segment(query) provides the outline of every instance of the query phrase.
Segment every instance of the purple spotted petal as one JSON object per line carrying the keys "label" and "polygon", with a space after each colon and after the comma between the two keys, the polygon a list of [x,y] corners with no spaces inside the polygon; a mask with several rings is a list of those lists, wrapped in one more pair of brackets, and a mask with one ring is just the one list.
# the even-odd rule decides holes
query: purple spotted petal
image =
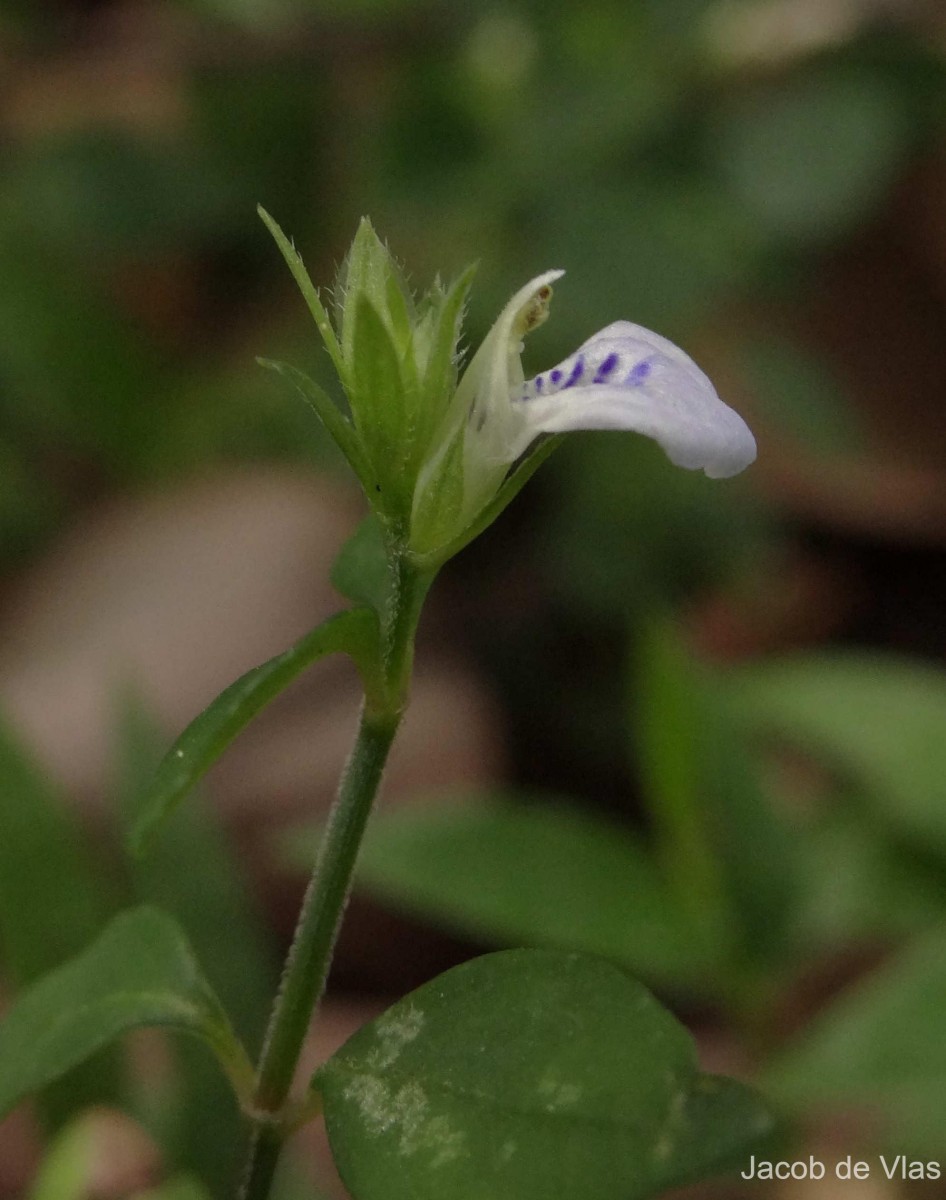
{"label": "purple spotted petal", "polygon": [[756,440],[741,417],[719,399],[709,379],[683,351],[661,336],[629,322],[616,322],[592,337],[572,355],[538,380],[527,382],[513,403],[526,420],[517,450],[521,454],[539,432],[555,433],[581,429],[631,430],[656,439],[674,464],[690,469],[702,469],[712,478],[726,478],[746,468],[756,458]]}

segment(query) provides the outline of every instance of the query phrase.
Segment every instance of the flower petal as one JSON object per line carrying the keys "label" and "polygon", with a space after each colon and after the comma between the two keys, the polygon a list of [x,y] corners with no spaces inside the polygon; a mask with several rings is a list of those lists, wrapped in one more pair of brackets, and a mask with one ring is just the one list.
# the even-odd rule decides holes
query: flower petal
{"label": "flower petal", "polygon": [[742,418],[719,399],[709,379],[683,351],[661,336],[629,322],[619,321],[596,333],[569,358],[525,384],[511,403],[524,419],[512,455],[521,454],[538,434],[584,429],[632,430],[656,439],[674,464],[691,469],[702,468],[711,478],[725,478],[744,470],[756,457],[756,441]]}
{"label": "flower petal", "polygon": [[503,309],[469,364],[459,384],[454,405],[474,431],[474,440],[478,438],[489,447],[489,457],[494,458],[520,425],[519,416],[509,404],[510,397],[518,392],[524,381],[521,364],[522,338],[546,319],[551,293],[551,284],[565,273],[561,270],[550,270],[538,276],[518,290]]}

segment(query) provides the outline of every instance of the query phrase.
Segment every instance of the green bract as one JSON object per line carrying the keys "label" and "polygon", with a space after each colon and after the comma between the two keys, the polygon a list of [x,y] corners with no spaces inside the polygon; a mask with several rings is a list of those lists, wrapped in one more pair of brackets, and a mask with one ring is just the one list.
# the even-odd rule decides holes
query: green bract
{"label": "green bract", "polygon": [[389,532],[406,541],[416,481],[457,387],[457,349],[463,308],[473,275],[472,267],[446,288],[438,278],[422,299],[414,300],[396,263],[366,218],[362,220],[335,284],[335,322],[331,320],[296,251],[273,220],[262,208],[259,212],[275,238],[309,306],[344,390],[351,416],[344,414],[318,386],[293,368],[267,363],[290,377],[314,407],[360,479],[371,506]]}

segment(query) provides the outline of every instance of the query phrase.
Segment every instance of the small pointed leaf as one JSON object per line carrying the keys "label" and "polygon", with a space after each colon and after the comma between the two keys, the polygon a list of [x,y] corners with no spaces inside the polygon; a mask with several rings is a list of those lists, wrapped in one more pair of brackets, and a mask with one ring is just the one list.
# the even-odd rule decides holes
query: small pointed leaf
{"label": "small pointed leaf", "polygon": [[256,210],[275,240],[308,306],[328,352],[340,377],[345,378],[344,366],[338,341],[329,317],[309,276],[300,256],[280,227],[261,205]]}
{"label": "small pointed leaf", "polygon": [[291,383],[315,412],[351,466],[366,492],[371,493],[373,475],[359,437],[349,422],[325,391],[301,371],[289,364],[258,357],[257,362],[262,366],[281,375]]}
{"label": "small pointed leaf", "polygon": [[224,690],[180,735],[158,767],[149,792],[142,801],[132,837],[132,847],[139,853],[163,822],[251,719],[286,688],[301,672],[325,655],[336,652],[349,653],[361,670],[366,688],[370,686],[374,665],[377,661],[378,624],[376,615],[368,609],[360,608],[338,614],[324,622],[283,653],[249,671]]}
{"label": "small pointed leaf", "polygon": [[358,605],[366,605],[382,616],[387,608],[390,580],[388,561],[381,524],[373,513],[362,519],[355,532],[343,546],[332,568],[331,582],[340,593]]}

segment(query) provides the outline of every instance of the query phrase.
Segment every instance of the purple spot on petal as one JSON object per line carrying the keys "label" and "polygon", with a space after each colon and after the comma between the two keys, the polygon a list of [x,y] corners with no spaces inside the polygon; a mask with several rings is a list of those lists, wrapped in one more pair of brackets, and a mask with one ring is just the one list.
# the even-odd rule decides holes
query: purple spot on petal
{"label": "purple spot on petal", "polygon": [[534,384],[535,390],[537,394],[542,392],[544,381],[542,375],[535,377]]}
{"label": "purple spot on petal", "polygon": [[562,377],[562,372],[557,368],[551,371],[550,375],[550,379],[553,384],[558,384]]}
{"label": "purple spot on petal", "polygon": [[626,383],[631,386],[636,386],[643,382],[650,374],[652,370],[652,364],[646,358],[636,365],[629,374]]}
{"label": "purple spot on petal", "polygon": [[572,387],[580,381],[584,372],[584,358],[580,354],[576,359],[570,375],[562,386],[562,390]]}
{"label": "purple spot on petal", "polygon": [[600,364],[592,382],[596,384],[604,383],[613,372],[618,365],[619,357],[617,353],[611,352]]}

